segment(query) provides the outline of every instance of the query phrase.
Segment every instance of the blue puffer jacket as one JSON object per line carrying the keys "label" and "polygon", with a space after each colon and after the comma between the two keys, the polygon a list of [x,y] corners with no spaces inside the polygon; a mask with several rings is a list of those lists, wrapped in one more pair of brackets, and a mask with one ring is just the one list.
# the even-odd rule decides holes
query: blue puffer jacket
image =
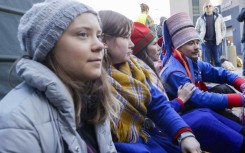
{"label": "blue puffer jacket", "polygon": [[[221,84],[226,83],[234,86],[234,82],[239,76],[224,69],[220,67],[214,67],[208,63],[203,62],[198,60],[196,62],[186,57],[188,62],[189,67],[192,78],[192,80],[188,77],[187,73],[183,65],[175,58],[171,56],[168,62],[164,67],[160,73],[160,76],[165,88],[167,93],[172,97],[177,97],[177,93],[179,85],[183,85],[188,82],[192,83],[196,83],[200,81],[205,82],[209,82]],[[222,109],[227,108],[238,107],[243,106],[244,102],[244,97],[240,94],[220,94],[207,92],[200,90],[197,87],[189,100],[186,104],[197,107],[205,107],[213,109]]]}
{"label": "blue puffer jacket", "polygon": [[[63,83],[58,79],[56,75],[43,65],[32,60],[22,59],[17,63],[17,73],[24,81],[10,92],[1,100],[0,105],[0,153],[6,152],[35,153],[60,153],[64,152],[63,147],[63,142],[67,143],[71,153],[87,153],[87,148],[85,143],[76,131],[74,112],[74,108],[72,98]],[[107,153],[116,152],[111,136],[110,129],[110,123],[108,119],[106,122],[95,126],[95,129],[100,152]]]}

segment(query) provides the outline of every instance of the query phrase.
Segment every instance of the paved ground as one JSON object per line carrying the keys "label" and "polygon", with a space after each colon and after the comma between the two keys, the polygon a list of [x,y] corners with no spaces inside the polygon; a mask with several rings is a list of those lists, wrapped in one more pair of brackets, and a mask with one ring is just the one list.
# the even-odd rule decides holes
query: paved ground
{"label": "paved ground", "polygon": [[241,76],[242,76],[242,68],[240,67],[241,68],[236,68],[236,70],[234,71],[230,71],[233,72]]}

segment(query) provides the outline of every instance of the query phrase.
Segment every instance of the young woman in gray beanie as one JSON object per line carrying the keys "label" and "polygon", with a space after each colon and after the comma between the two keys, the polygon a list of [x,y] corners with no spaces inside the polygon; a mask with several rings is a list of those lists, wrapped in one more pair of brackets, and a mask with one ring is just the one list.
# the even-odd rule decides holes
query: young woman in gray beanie
{"label": "young woman in gray beanie", "polygon": [[0,102],[0,152],[43,153],[59,153],[66,152],[87,153],[105,152],[107,153],[116,152],[114,145],[111,138],[110,127],[110,118],[114,116],[116,111],[117,105],[111,96],[109,87],[105,81],[105,74],[102,68],[102,61],[104,54],[104,46],[101,40],[102,33],[98,16],[96,12],[88,6],[76,1],[66,0],[51,0],[36,4],[28,11],[24,15],[21,19],[18,29],[18,37],[22,49],[27,52],[30,58],[23,58],[18,61],[16,65],[16,70],[18,74],[24,81],[7,94]]}

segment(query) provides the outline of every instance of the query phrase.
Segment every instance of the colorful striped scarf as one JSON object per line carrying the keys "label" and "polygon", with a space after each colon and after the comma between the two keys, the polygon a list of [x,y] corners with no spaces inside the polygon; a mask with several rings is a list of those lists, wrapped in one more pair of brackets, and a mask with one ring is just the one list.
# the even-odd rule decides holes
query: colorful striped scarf
{"label": "colorful striped scarf", "polygon": [[204,82],[200,81],[199,81],[195,83],[194,79],[192,77],[188,63],[186,57],[176,49],[172,48],[173,50],[173,55],[184,67],[186,71],[189,78],[191,79],[192,83],[194,83],[200,90],[207,91],[208,89],[208,88]]}
{"label": "colorful striped scarf", "polygon": [[173,55],[184,67],[186,71],[189,78],[191,79],[192,83],[194,83],[194,81],[192,77],[188,63],[186,57],[182,54],[176,49],[172,48],[173,50]]}
{"label": "colorful striped scarf", "polygon": [[113,91],[116,98],[120,101],[121,105],[121,109],[118,120],[115,121],[116,126],[112,127],[112,132],[114,141],[119,142],[125,142],[134,143],[138,141],[140,135],[146,142],[149,137],[149,135],[141,128],[145,119],[147,111],[147,107],[151,101],[151,95],[149,86],[147,82],[148,81],[155,84],[155,85],[159,84],[159,88],[163,90],[161,83],[153,71],[143,62],[132,55],[130,58],[130,60],[119,65],[117,67],[111,66],[108,71],[108,78],[110,82],[113,87]]}

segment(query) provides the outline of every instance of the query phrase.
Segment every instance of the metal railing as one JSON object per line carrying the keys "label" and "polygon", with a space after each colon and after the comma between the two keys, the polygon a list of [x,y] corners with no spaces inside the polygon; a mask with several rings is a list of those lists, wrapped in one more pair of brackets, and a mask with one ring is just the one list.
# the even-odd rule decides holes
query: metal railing
{"label": "metal railing", "polygon": [[0,62],[13,62],[21,56],[11,55],[0,55]]}
{"label": "metal railing", "polygon": [[[9,6],[0,5],[0,12],[3,12],[13,14],[22,16],[25,12],[25,11],[19,9],[8,7]],[[0,62],[13,62],[18,58],[21,56],[11,55],[0,55]]]}
{"label": "metal railing", "polygon": [[0,11],[12,14],[21,15],[22,16],[25,12],[25,11],[18,9],[9,7],[2,5],[0,5]]}

